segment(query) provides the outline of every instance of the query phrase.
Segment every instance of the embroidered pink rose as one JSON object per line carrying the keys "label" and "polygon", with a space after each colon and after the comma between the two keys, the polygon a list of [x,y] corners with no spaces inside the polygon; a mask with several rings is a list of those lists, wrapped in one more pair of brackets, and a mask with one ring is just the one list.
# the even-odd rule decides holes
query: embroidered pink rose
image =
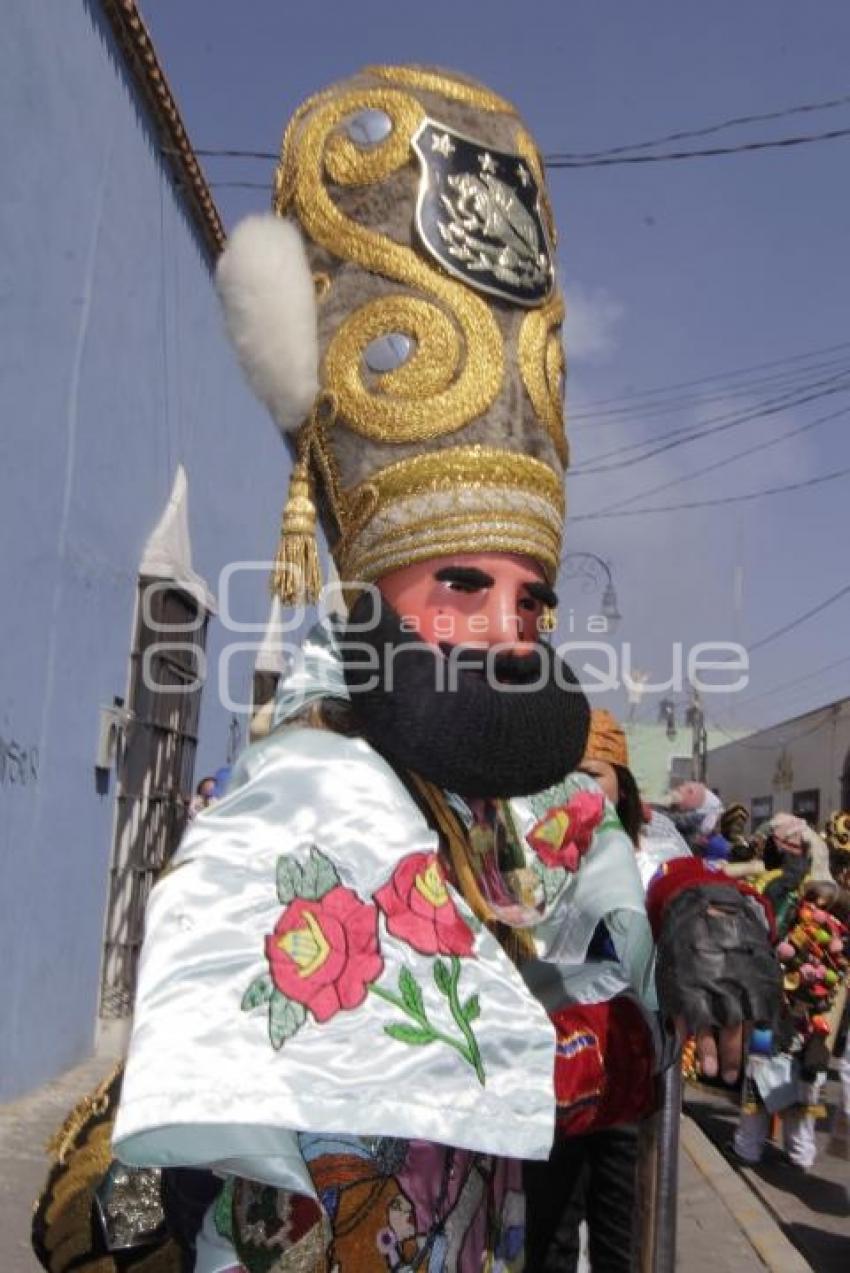
{"label": "embroidered pink rose", "polygon": [[447,890],[442,869],[435,854],[417,853],[404,858],[396,868],[389,882],[374,894],[374,898],[386,917],[388,931],[423,954],[472,955],[473,933],[458,912]]}
{"label": "embroidered pink rose", "polygon": [[353,891],[337,884],[317,900],[297,897],[289,903],[277,922],[274,933],[265,938],[265,951],[275,988],[290,999],[306,1007],[319,1022],[325,1022],[341,1010],[355,1009],[365,1000],[368,986],[382,974],[384,964],[378,948],[377,911],[373,905],[361,901]]}
{"label": "embroidered pink rose", "polygon": [[594,831],[604,817],[605,799],[601,792],[579,791],[568,802],[550,810],[531,830],[526,837],[546,867],[562,868],[574,873],[591,845]]}

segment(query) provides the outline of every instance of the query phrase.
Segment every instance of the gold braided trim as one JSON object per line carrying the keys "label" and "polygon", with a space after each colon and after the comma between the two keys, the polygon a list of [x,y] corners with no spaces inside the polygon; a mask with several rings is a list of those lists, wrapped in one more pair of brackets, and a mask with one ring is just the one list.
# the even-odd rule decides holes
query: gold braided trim
{"label": "gold braided trim", "polygon": [[333,553],[344,578],[370,580],[389,570],[437,555],[475,551],[501,551],[533,556],[554,579],[559,561],[565,505],[563,487],[557,474],[545,462],[518,453],[476,445],[425,453],[388,466],[345,494],[341,538]]}
{"label": "gold braided trim", "polygon": [[[411,139],[425,116],[424,109],[414,97],[383,88],[351,90],[339,99],[345,108],[322,138],[320,157],[331,179],[342,186],[369,186],[384,180],[411,162]],[[392,119],[392,129],[382,143],[366,148],[358,145],[343,131],[332,131],[342,118],[357,109],[383,109]]]}
{"label": "gold braided trim", "polygon": [[390,83],[437,94],[454,101],[470,105],[486,111],[516,115],[516,108],[506,99],[496,94],[482,85],[470,84],[440,72],[412,66],[370,65],[365,68],[365,72]]}
{"label": "gold braided trim", "polygon": [[497,526],[481,526],[480,517],[471,516],[455,518],[450,526],[424,526],[405,538],[388,534],[386,540],[369,553],[358,551],[356,546],[338,560],[340,575],[345,579],[371,582],[389,572],[435,556],[447,556],[472,552],[502,552],[531,557],[542,566],[548,580],[552,582],[556,576],[559,559],[560,537],[556,539],[538,522],[531,524],[525,532],[518,516],[515,524],[502,518]]}
{"label": "gold braided trim", "polygon": [[499,448],[474,445],[447,448],[414,456],[382,468],[363,483],[346,493],[346,504],[356,503],[367,486],[375,491],[377,508],[406,497],[455,489],[480,490],[495,487],[503,487],[515,491],[526,491],[547,501],[560,522],[564,516],[565,498],[561,479],[549,465],[533,457]]}
{"label": "gold braided trim", "polygon": [[[366,392],[362,379],[362,352],[372,340],[391,331],[403,332],[416,342],[416,351],[406,364],[375,378],[378,390],[396,400],[432,399],[449,387],[463,356],[463,348],[458,330],[445,313],[429,302],[403,295],[391,295],[370,302],[356,310],[343,325],[328,352],[325,362],[329,383],[345,385],[345,396],[359,400]],[[370,418],[357,431],[377,440],[385,440],[385,423],[373,428]]]}
{"label": "gold braided trim", "polygon": [[563,379],[565,367],[559,327],[564,318],[564,302],[560,294],[556,293],[540,309],[528,311],[520,327],[518,349],[520,372],[535,412],[545,425],[560,458],[566,466],[568,462],[568,448],[564,432]]}
{"label": "gold braided trim", "polygon": [[337,406],[334,395],[325,391],[319,395],[309,422],[308,434],[311,460],[321,477],[325,493],[338,527],[342,530],[345,520],[345,500],[338,463],[328,438],[328,433],[336,422]]}
{"label": "gold braided trim", "polygon": [[[485,413],[499,395],[505,375],[504,346],[499,326],[487,303],[462,284],[447,277],[408,246],[358,224],[342,214],[325,187],[325,171],[348,184],[374,184],[411,163],[410,137],[426,115],[414,97],[392,89],[361,89],[316,101],[312,114],[298,116],[298,138],[289,124],[275,198],[279,212],[292,197],[304,230],[317,243],[344,260],[431,296],[404,310],[405,329],[410,329],[419,347],[409,368],[380,380],[374,390],[362,380],[362,352],[374,336],[397,330],[398,298],[385,296],[356,311],[338,330],[325,353],[322,381],[334,395],[341,420],[357,434],[390,442],[425,441],[453,432]],[[363,109],[382,109],[394,123],[386,140],[364,151],[333,130],[349,115]],[[459,329],[449,340],[446,326],[452,319]],[[447,375],[444,367],[447,351],[452,356]],[[423,386],[443,386],[428,394]]]}
{"label": "gold braided trim", "polygon": [[532,137],[521,124],[517,129],[515,145],[517,152],[525,159],[536,181],[545,228],[548,234],[550,249],[550,259],[554,259],[558,238],[556,223],[546,181],[543,161],[539,151]]}

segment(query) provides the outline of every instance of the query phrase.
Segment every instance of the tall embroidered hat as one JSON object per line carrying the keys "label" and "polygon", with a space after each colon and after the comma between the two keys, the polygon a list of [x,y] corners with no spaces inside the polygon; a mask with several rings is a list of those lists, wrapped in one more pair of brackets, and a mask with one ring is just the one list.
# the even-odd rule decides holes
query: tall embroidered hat
{"label": "tall embroidered hat", "polygon": [[272,587],[286,603],[313,597],[320,585],[314,536],[317,506],[342,579],[373,581],[388,571],[429,557],[463,551],[503,551],[531,555],[554,580],[560,556],[567,454],[563,414],[562,300],[553,276],[554,228],[539,151],[511,104],[461,75],[410,66],[374,66],[313,96],[296,111],[284,135],[270,215],[250,217],[236,228],[220,260],[217,279],[231,336],[248,379],[291,443],[295,460]]}

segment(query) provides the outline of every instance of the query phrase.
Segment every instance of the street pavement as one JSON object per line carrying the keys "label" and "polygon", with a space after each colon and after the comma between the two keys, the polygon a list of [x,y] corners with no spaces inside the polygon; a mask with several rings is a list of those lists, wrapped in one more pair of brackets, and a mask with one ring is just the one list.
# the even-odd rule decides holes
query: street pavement
{"label": "street pavement", "polygon": [[[846,1141],[841,1156],[836,1155],[836,1142],[832,1136],[840,1103],[839,1086],[835,1075],[831,1074],[824,1091],[827,1118],[819,1123],[817,1131],[818,1152],[814,1167],[806,1174],[788,1163],[778,1145],[769,1141],[761,1164],[753,1168],[737,1164],[733,1168],[817,1273],[846,1273],[850,1266],[850,1161]],[[700,1084],[686,1084],[684,1100],[686,1112],[727,1158],[738,1115],[738,1094],[721,1086]]]}
{"label": "street pavement", "polygon": [[[850,1226],[845,1205],[843,1217],[837,1199],[841,1179],[846,1182],[848,1163],[829,1159],[834,1178],[815,1176],[789,1182],[771,1166],[759,1169],[758,1194],[753,1172],[737,1173],[703,1134],[695,1120],[686,1116],[682,1121],[679,1188],[678,1270],[682,1273],[763,1273],[766,1268],[778,1273],[831,1273],[850,1268]],[[15,1103],[0,1107],[0,1273],[35,1273],[40,1267],[28,1247],[32,1204],[47,1172],[46,1142],[78,1099],[90,1091],[112,1069],[112,1060],[94,1058]],[[726,1093],[688,1087],[688,1105],[700,1123],[730,1133],[735,1111]],[[809,1253],[805,1261],[785,1235]],[[775,1218],[785,1213],[784,1230]]]}
{"label": "street pavement", "polygon": [[61,1125],[75,1103],[94,1088],[113,1069],[114,1061],[109,1058],[93,1058],[18,1101],[0,1106],[0,1273],[33,1273],[41,1268],[30,1247],[29,1234],[34,1202],[44,1182],[50,1164],[44,1147],[51,1136]]}

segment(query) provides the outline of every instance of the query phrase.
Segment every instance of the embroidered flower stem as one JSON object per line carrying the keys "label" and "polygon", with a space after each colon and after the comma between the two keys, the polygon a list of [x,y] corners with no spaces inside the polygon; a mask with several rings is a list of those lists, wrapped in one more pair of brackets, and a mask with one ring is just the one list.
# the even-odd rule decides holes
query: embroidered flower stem
{"label": "embroidered flower stem", "polygon": [[447,996],[452,1015],[466,1041],[468,1050],[468,1058],[474,1069],[481,1085],[485,1085],[485,1075],[478,1045],[469,1023],[480,1013],[477,997],[473,996],[465,1006],[461,1005],[458,993],[461,965],[458,957],[452,954],[450,962],[450,971]]}
{"label": "embroidered flower stem", "polygon": [[439,1041],[452,1048],[473,1068],[480,1083],[485,1085],[485,1074],[479,1049],[469,1024],[480,1012],[477,996],[472,996],[465,1006],[460,1003],[458,988],[461,966],[458,956],[451,956],[451,970],[440,958],[434,961],[434,975],[437,986],[448,1000],[452,1015],[463,1036],[463,1041],[453,1037],[436,1028],[428,1018],[419,984],[407,969],[402,969],[399,975],[399,995],[373,983],[369,987],[369,991],[395,1007],[417,1024],[411,1026],[403,1022],[394,1022],[384,1027],[385,1033],[396,1040],[415,1046],[423,1046]]}

